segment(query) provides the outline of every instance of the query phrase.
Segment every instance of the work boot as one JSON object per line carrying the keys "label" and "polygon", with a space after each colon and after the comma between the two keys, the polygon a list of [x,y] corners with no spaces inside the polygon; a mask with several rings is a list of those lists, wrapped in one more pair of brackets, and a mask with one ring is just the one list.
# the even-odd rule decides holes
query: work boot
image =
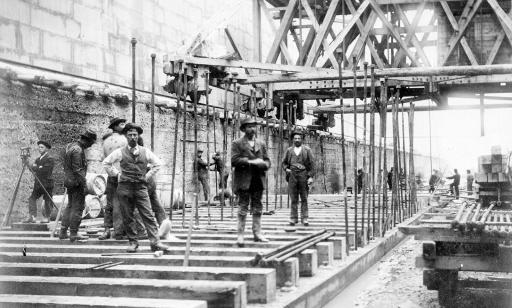
{"label": "work boot", "polygon": [[68,228],[66,227],[61,227],[59,233],[59,239],[62,240],[69,238],[67,231]]}
{"label": "work boot", "polygon": [[289,225],[291,226],[295,226],[295,224],[299,221],[292,219],[289,220]]}
{"label": "work boot", "polygon": [[105,227],[104,233],[97,238],[100,240],[106,240],[110,238],[111,236],[111,232],[109,227]]}
{"label": "work boot", "polygon": [[304,226],[309,226],[309,224],[308,219],[303,219],[302,222]]}
{"label": "work boot", "polygon": [[165,251],[169,249],[169,246],[166,245],[161,243],[162,242],[159,242],[155,244],[151,244],[150,247],[151,251],[155,252],[156,251]]}
{"label": "work boot", "polygon": [[238,233],[237,240],[237,246],[240,247],[244,247],[244,235],[246,220],[246,216],[238,215],[238,222],[237,233]]}
{"label": "work boot", "polygon": [[256,242],[269,242],[269,240],[262,235],[261,232],[261,216],[259,215],[253,215],[252,221],[252,225],[254,240]]}
{"label": "work boot", "polygon": [[126,249],[126,252],[131,253],[135,253],[137,251],[138,247],[139,247],[138,242],[130,242],[130,246]]}
{"label": "work boot", "polygon": [[36,221],[35,217],[33,215],[29,215],[29,217],[22,222],[25,223],[35,223]]}
{"label": "work boot", "polygon": [[79,232],[75,231],[70,231],[70,237],[69,235],[70,242],[81,241],[89,240],[88,239],[88,237],[83,236],[77,233]]}

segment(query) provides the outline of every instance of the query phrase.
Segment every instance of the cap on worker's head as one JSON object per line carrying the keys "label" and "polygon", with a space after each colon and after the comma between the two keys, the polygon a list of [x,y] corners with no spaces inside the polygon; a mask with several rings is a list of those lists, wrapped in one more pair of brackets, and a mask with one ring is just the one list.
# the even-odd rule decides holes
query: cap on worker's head
{"label": "cap on worker's head", "polygon": [[291,134],[291,138],[294,138],[295,135],[300,135],[303,139],[304,135],[304,132],[301,130],[294,130]]}
{"label": "cap on worker's head", "polygon": [[127,122],[127,120],[123,118],[116,117],[114,118],[110,121],[110,123],[108,127],[109,129],[113,129],[113,127],[120,123],[125,122]]}
{"label": "cap on worker's head", "polygon": [[259,123],[253,118],[243,118],[240,124],[240,130],[243,131],[244,131],[245,127],[246,126],[251,124],[256,125]]}
{"label": "cap on worker's head", "polygon": [[95,132],[89,129],[88,129],[80,135],[80,137],[91,141],[95,142],[97,138],[97,136]]}
{"label": "cap on worker's head", "polygon": [[203,153],[203,149],[197,149],[197,153]]}
{"label": "cap on worker's head", "polygon": [[141,126],[135,123],[127,123],[124,128],[123,131],[124,135],[125,134],[130,130],[134,129],[137,130],[137,131],[140,136],[143,132],[143,130]]}
{"label": "cap on worker's head", "polygon": [[41,145],[40,144],[44,145],[47,149],[51,149],[51,147],[50,143],[46,142],[48,141],[39,140],[37,143],[37,145]]}

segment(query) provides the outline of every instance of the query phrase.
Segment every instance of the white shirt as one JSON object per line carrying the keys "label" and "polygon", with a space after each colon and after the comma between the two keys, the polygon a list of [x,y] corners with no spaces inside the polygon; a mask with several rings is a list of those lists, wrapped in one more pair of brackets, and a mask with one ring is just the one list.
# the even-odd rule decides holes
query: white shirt
{"label": "white shirt", "polygon": [[[108,156],[103,160],[103,166],[109,176],[114,177],[119,177],[122,171],[115,167],[114,164],[122,162],[122,148],[120,148],[115,150]],[[163,164],[161,160],[152,152],[147,148],[143,148],[145,149],[146,157],[151,168],[146,175],[146,179],[149,179],[155,175]],[[135,155],[139,155],[141,146],[136,145],[133,153],[132,150],[128,145],[127,149]]]}
{"label": "white shirt", "polygon": [[294,152],[297,156],[301,153],[302,147],[303,146],[298,146],[300,147],[295,147],[293,148]]}

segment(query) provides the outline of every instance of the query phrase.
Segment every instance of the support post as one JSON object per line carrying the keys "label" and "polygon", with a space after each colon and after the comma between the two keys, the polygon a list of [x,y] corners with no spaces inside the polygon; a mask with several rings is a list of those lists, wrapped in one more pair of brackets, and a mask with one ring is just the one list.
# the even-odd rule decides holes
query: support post
{"label": "support post", "polygon": [[135,55],[137,39],[133,38],[131,39],[132,63],[132,122],[135,123],[136,117],[136,93],[135,95],[136,89],[136,53]]}
{"label": "support post", "polygon": [[155,152],[154,151],[154,135],[155,121],[154,117],[155,109],[155,62],[156,54],[152,52],[151,57],[151,83],[152,81],[151,90],[151,151]]}
{"label": "support post", "polygon": [[480,100],[480,123],[481,133],[481,137],[483,137],[485,136],[485,132],[484,127],[485,127],[484,118],[484,94],[483,92],[479,94]]}
{"label": "support post", "polygon": [[[206,130],[207,158],[209,162],[210,154],[210,128],[209,97],[209,81],[210,75],[209,68],[205,73],[205,92],[206,114]],[[210,197],[207,202],[207,207],[208,225],[212,224],[211,223],[211,211]],[[209,176],[208,178],[208,184],[210,183]],[[215,185],[216,187],[216,182]]]}
{"label": "support post", "polygon": [[[228,116],[227,109],[228,91],[230,87],[230,80],[226,78],[225,83],[223,114],[224,119],[223,124],[223,131],[222,154],[222,158],[223,162],[226,162],[227,146],[227,121]],[[225,187],[224,178],[221,174],[220,177],[221,188],[219,191],[220,195],[221,215],[221,221],[223,221],[223,212],[225,205]]]}
{"label": "support post", "polygon": [[404,185],[403,192],[403,196],[405,209],[404,216],[408,218],[409,216],[410,218],[410,200],[408,197],[408,190],[407,186],[409,181],[408,180],[407,165],[405,141],[405,131],[404,108],[404,104],[400,97],[401,104],[401,108],[402,128],[402,147],[403,165]]}
{"label": "support post", "polygon": [[[271,84],[267,84],[266,90],[267,94],[266,96],[265,115],[265,142],[268,147],[269,141],[269,129],[268,112],[270,108],[272,105],[272,86]],[[268,206],[269,200],[269,192],[268,177],[269,176],[265,177],[266,181],[266,188],[265,192],[266,204],[266,208],[265,206],[267,213],[269,210]],[[277,162],[278,165],[276,169],[280,169],[280,162]]]}
{"label": "support post", "polygon": [[[347,188],[346,165],[345,143],[344,120],[344,116],[343,93],[342,72],[343,54],[342,54],[338,62],[339,82],[339,88],[340,104],[341,112],[340,116],[341,134],[341,142],[342,164],[342,169],[343,177],[342,175],[343,189],[344,209],[345,227],[346,249],[347,257],[349,254],[350,249],[349,226],[348,211]],[[344,54],[344,47],[342,52]],[[355,245],[357,247],[357,241]]]}
{"label": "support post", "polygon": [[417,211],[416,192],[415,167],[414,169],[414,103],[411,102],[408,116],[409,120],[409,181],[410,189],[409,189],[411,209],[415,212],[412,213],[413,215]]}
{"label": "support post", "polygon": [[[387,78],[381,79],[381,97],[380,101],[381,131],[381,138],[382,142],[380,142],[382,145],[380,150],[382,153],[382,175],[381,179],[382,183],[382,197],[383,201],[381,205],[381,209],[382,215],[379,219],[380,232],[380,236],[383,236],[385,231],[383,228],[384,227],[383,222],[384,217],[387,217],[389,210],[388,206],[387,181],[387,159],[386,134],[387,126],[386,128],[387,116],[387,90],[388,82]],[[381,156],[379,155],[379,161]]]}
{"label": "support post", "polygon": [[[363,97],[363,105],[364,110],[363,121],[363,156],[362,161],[363,167],[363,177],[362,190],[363,194],[362,199],[362,222],[361,227],[363,231],[363,234],[366,233],[367,237],[364,241],[368,241],[369,232],[365,232],[365,214],[367,193],[367,180],[368,176],[366,155],[367,155],[366,133],[367,123],[366,117],[367,115],[367,83],[368,63],[364,61],[363,67],[365,78],[364,76]],[[368,213],[367,217],[369,220],[370,211],[369,212],[370,207],[368,205]],[[368,225],[369,227],[369,221],[368,219]]]}
{"label": "support post", "polygon": [[372,64],[370,68],[371,83],[370,88],[370,93],[371,97],[370,102],[371,106],[370,111],[370,168],[371,180],[370,178],[371,196],[372,228],[373,232],[372,236],[375,236],[375,202],[376,198],[375,179],[375,112],[376,108],[375,91],[375,65]]}
{"label": "support post", "polygon": [[[358,236],[358,191],[357,172],[358,168],[357,163],[358,148],[357,131],[357,113],[354,112],[353,122],[354,134],[353,159],[352,161],[353,165],[353,179],[354,177],[353,185],[354,207],[355,213],[354,217],[355,233],[355,250],[357,250],[359,241]],[[353,57],[352,65],[353,75],[354,75],[353,82],[353,107],[355,111],[357,108],[357,81],[356,77],[357,69],[357,61],[356,57]]]}
{"label": "support post", "polygon": [[253,27],[253,61],[257,62],[261,62],[262,58],[261,57],[262,46],[261,41],[261,9],[260,5],[259,0],[252,0],[253,7],[252,5],[253,15],[253,23],[252,21]]}
{"label": "support post", "polygon": [[181,92],[181,81],[183,76],[182,72],[183,66],[183,61],[179,59],[178,64],[178,75],[176,91],[177,101],[177,107],[175,113],[174,139],[173,156],[172,171],[171,186],[170,209],[169,218],[172,222],[172,213],[174,202],[175,176],[176,178],[176,163],[178,143],[178,138],[179,120],[181,111],[180,102],[182,93]]}
{"label": "support post", "polygon": [[[185,205],[186,197],[186,155],[187,152],[186,147],[186,138],[187,132],[186,134],[187,111],[187,84],[188,86],[187,79],[187,68],[185,65],[184,69],[183,78],[184,85],[183,86],[183,124],[182,147],[182,204],[183,208],[182,213],[182,227],[185,227],[185,221],[186,203]],[[197,153],[194,153],[194,160],[195,160]],[[194,167],[195,169],[195,164]]]}
{"label": "support post", "polygon": [[[197,156],[198,146],[198,124],[197,114],[198,92],[197,94],[198,86],[197,82],[198,76],[198,71],[197,67],[193,67],[193,105],[194,127],[194,152]],[[198,205],[193,208],[195,209],[194,213],[195,217],[195,226],[199,225]],[[199,188],[199,177],[198,166],[196,162],[195,167],[195,180]],[[207,162],[209,162],[209,157],[207,157]]]}

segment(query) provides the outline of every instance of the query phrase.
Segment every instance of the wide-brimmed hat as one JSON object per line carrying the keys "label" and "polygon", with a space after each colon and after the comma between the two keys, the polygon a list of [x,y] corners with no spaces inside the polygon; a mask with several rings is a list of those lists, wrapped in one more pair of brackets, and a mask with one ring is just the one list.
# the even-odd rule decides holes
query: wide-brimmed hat
{"label": "wide-brimmed hat", "polygon": [[140,136],[143,132],[143,130],[141,126],[135,123],[127,123],[124,128],[123,131],[123,133],[125,133],[130,130],[135,128]]}
{"label": "wide-brimmed hat", "polygon": [[123,118],[116,117],[114,118],[110,121],[110,123],[108,127],[109,129],[113,129],[113,127],[120,123],[125,122],[127,122],[127,120]]}
{"label": "wide-brimmed hat", "polygon": [[41,145],[40,144],[44,145],[47,149],[51,149],[51,147],[50,143],[46,142],[48,141],[39,140],[37,143],[37,145]]}
{"label": "wide-brimmed hat", "polygon": [[301,135],[299,136],[304,137],[304,132],[301,130],[296,130],[292,132],[291,131],[291,136],[289,137],[294,138],[295,135]]}
{"label": "wide-brimmed hat", "polygon": [[258,123],[255,119],[251,118],[245,118],[241,120],[240,126],[240,130],[244,132],[245,126],[252,124],[257,125]]}
{"label": "wide-brimmed hat", "polygon": [[88,129],[80,135],[81,137],[92,141],[95,142],[97,138],[97,136],[95,132],[89,129]]}

